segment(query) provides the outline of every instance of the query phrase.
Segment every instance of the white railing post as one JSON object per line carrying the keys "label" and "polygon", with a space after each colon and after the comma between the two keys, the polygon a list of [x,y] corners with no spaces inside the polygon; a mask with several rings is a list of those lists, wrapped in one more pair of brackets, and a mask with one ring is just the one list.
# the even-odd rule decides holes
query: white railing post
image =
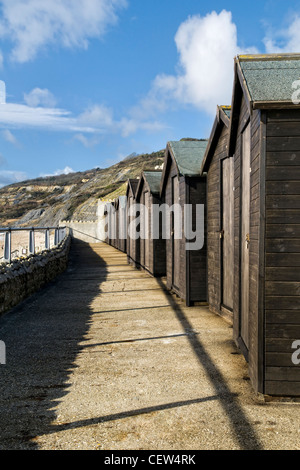
{"label": "white railing post", "polygon": [[11,230],[10,230],[6,232],[5,233],[4,251],[4,261],[11,263]]}
{"label": "white railing post", "polygon": [[29,233],[29,254],[35,254],[35,238],[34,229],[32,228]]}
{"label": "white railing post", "polygon": [[54,246],[57,246],[59,243],[59,229],[56,228],[55,230],[54,241]]}
{"label": "white railing post", "polygon": [[45,234],[45,249],[48,250],[50,249],[50,233],[49,229],[46,229]]}

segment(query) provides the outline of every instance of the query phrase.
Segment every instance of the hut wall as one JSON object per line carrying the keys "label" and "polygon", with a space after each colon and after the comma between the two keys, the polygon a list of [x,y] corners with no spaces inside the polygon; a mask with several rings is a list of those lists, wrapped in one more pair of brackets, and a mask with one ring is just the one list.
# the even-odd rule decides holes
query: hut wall
{"label": "hut wall", "polygon": [[119,202],[118,219],[118,249],[124,253],[126,253],[127,233],[127,228],[126,207],[126,201],[123,200]]}
{"label": "hut wall", "polygon": [[131,225],[134,221],[134,216],[129,216],[129,212],[131,207],[136,204],[136,200],[131,191],[128,195],[127,212],[127,228],[128,226],[127,235],[127,255],[128,263],[133,265],[138,268],[140,264],[140,239],[135,239],[130,235]]}
{"label": "hut wall", "polygon": [[105,220],[105,224],[104,228],[105,232],[105,241],[108,245],[109,244],[108,227],[109,227],[108,214],[107,206],[105,206],[104,212]]}
{"label": "hut wall", "polygon": [[[137,199],[137,203],[141,204],[140,221],[140,232],[141,234],[144,229],[144,219],[146,216],[144,212],[145,199],[145,195],[144,188],[143,186],[143,190],[139,199]],[[140,257],[139,262],[141,267],[145,269],[145,251],[146,243],[148,243],[148,240],[145,240],[141,235],[139,243],[140,249]]]}
{"label": "hut wall", "polygon": [[[173,194],[174,190],[173,185],[173,178],[178,179],[177,174],[177,169],[173,161],[168,176],[164,195],[165,203],[170,207],[174,204],[180,204],[182,212],[182,230],[183,236],[181,240],[166,240],[166,266],[167,288],[172,290],[189,305],[195,302],[207,302],[207,264],[206,259],[207,251],[206,240],[204,247],[200,250],[186,251],[186,240],[184,234],[184,204],[204,204],[206,207],[206,182],[205,178],[199,177],[180,177],[178,184],[179,199],[175,200]],[[204,229],[206,233],[206,224]],[[175,242],[175,248],[172,247]]]}
{"label": "hut wall", "polygon": [[[150,264],[152,271],[151,271],[154,276],[161,277],[166,275],[166,240],[162,238],[162,229],[161,224],[159,232],[161,237],[152,241],[152,248],[150,252]],[[153,195],[152,196],[152,205],[161,205],[162,203],[161,199]]]}
{"label": "hut wall", "polygon": [[[178,263],[180,267],[177,271],[178,277],[178,286],[174,286],[173,279],[173,267],[174,263],[173,254],[173,243],[172,239],[166,239],[166,268],[167,288],[177,293],[181,298],[186,299],[186,261],[185,240],[183,239],[177,241],[178,247],[176,254],[178,257]],[[173,204],[173,196],[172,178],[178,178],[177,168],[172,160],[167,179],[164,195],[165,202],[170,208]],[[179,190],[180,200],[174,202],[178,204],[183,208],[185,201],[186,190],[185,185],[185,180],[182,176],[179,181]],[[183,229],[183,221],[182,223],[182,231]]]}
{"label": "hut wall", "polygon": [[260,158],[262,142],[261,137],[261,123],[259,111],[253,111],[250,122],[250,147],[251,151],[250,162],[251,169],[250,176],[250,215],[249,274],[249,284],[248,332],[248,348],[241,339],[241,323],[240,319],[242,298],[241,293],[241,243],[246,242],[241,240],[241,229],[243,221],[241,220],[242,200],[241,194],[242,170],[242,133],[250,118],[246,101],[242,97],[234,162],[234,179],[235,191],[234,214],[235,223],[234,228],[234,295],[233,318],[234,338],[241,348],[249,364],[249,374],[254,389],[261,393],[263,389],[263,330],[262,326],[263,318],[263,310],[261,302],[261,286],[260,281],[261,275],[260,256],[259,256],[262,240],[261,227],[261,201],[260,196],[261,188],[260,181],[261,177]]}
{"label": "hut wall", "polygon": [[206,177],[194,177],[192,178],[186,178],[187,192],[187,203],[193,205],[194,207],[198,204],[203,204],[205,209],[204,230],[204,245],[202,249],[187,251],[186,255],[188,258],[187,281],[187,290],[186,299],[188,304],[196,302],[207,302],[207,226],[206,181]]}
{"label": "hut wall", "polygon": [[[158,277],[165,276],[166,272],[166,241],[161,238],[152,240],[150,231],[151,229],[151,225],[152,207],[154,204],[159,205],[161,204],[161,200],[150,192],[147,186],[144,183],[142,189],[140,197],[137,202],[146,206],[148,206],[148,239],[140,238],[140,267],[148,271],[152,275]],[[143,214],[141,214],[141,223],[143,226]]]}
{"label": "hut wall", "polygon": [[221,310],[222,296],[222,281],[221,240],[220,236],[222,211],[221,203],[221,181],[222,177],[221,166],[221,160],[228,156],[228,128],[224,125],[207,173],[207,259],[208,281],[208,300],[210,309],[215,313],[222,314]]}
{"label": "hut wall", "polygon": [[134,203],[134,199],[131,193],[130,195],[129,193],[128,198],[126,213],[128,227],[127,238],[127,253],[128,261],[133,260],[133,241],[131,237],[130,236],[129,231],[131,220],[132,219],[129,215],[130,208]]}
{"label": "hut wall", "polygon": [[265,277],[265,326],[266,330],[265,393],[271,395],[300,395],[300,367],[292,363],[292,343],[300,338],[300,149],[300,110],[283,110],[268,112],[267,119],[266,170],[266,230],[265,253],[266,266]]}
{"label": "hut wall", "polygon": [[119,204],[115,205],[115,229],[116,227],[115,234],[114,247],[117,249],[119,249],[119,242],[120,244],[119,235],[119,215],[120,213],[119,208]]}

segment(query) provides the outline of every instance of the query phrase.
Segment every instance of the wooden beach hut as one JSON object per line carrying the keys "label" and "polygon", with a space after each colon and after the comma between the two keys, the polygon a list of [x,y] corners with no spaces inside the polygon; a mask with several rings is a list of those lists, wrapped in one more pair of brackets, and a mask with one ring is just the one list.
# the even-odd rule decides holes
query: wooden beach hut
{"label": "wooden beach hut", "polygon": [[[206,177],[199,174],[208,141],[202,140],[185,139],[185,140],[168,142],[166,149],[163,173],[161,183],[161,198],[165,203],[167,208],[178,206],[182,213],[176,222],[175,212],[171,212],[170,217],[166,218],[167,230],[170,235],[166,242],[166,267],[167,287],[178,295],[189,306],[197,302],[207,302],[206,251],[206,218],[205,214],[206,196]],[[197,222],[201,224],[203,219],[202,233],[204,238],[204,245],[197,249],[197,245],[184,230],[184,223],[187,212],[186,204],[192,209],[193,229]],[[196,217],[196,211],[199,207],[204,212],[203,217]],[[181,227],[181,238],[177,235]]]}
{"label": "wooden beach hut", "polygon": [[235,72],[229,140],[229,155],[234,157],[234,179],[235,195],[234,216],[235,224],[234,291],[233,306],[234,338],[248,360],[250,377],[254,390],[265,395],[286,396],[300,396],[300,368],[296,359],[296,347],[300,338],[300,115],[299,95],[300,54],[238,56],[235,60]]}
{"label": "wooden beach hut", "polygon": [[152,171],[143,171],[140,178],[136,193],[136,202],[141,205],[140,218],[140,266],[154,276],[159,277],[165,276],[166,270],[166,241],[162,236],[162,228],[159,217],[155,217],[154,210],[161,206],[160,189],[162,171]]}
{"label": "wooden beach hut", "polygon": [[[127,241],[126,245],[127,253],[127,257],[128,263],[135,266],[139,266],[140,256],[140,242],[139,238],[135,238],[133,232],[135,232],[134,227],[134,207],[136,204],[136,192],[139,181],[138,179],[129,179],[127,183],[126,198],[127,196]],[[133,212],[131,215],[131,210]]]}
{"label": "wooden beach hut", "polygon": [[105,222],[105,240],[107,244],[112,246],[115,247],[116,243],[116,218],[115,203],[114,201],[110,201],[105,204],[104,210]]}
{"label": "wooden beach hut", "polygon": [[114,248],[118,248],[117,231],[117,214],[116,207],[117,203],[116,199],[111,202],[110,209],[110,211],[109,224],[111,232],[110,237],[111,244]]}
{"label": "wooden beach hut", "polygon": [[116,233],[115,248],[125,253],[126,253],[127,235],[127,196],[119,196],[114,203],[114,207],[116,212],[115,217],[116,229]]}
{"label": "wooden beach hut", "polygon": [[201,174],[207,176],[207,267],[208,301],[210,310],[228,318],[232,322],[233,302],[233,291],[234,287],[233,276],[234,250],[234,171],[233,158],[229,158],[228,151],[228,141],[231,107],[227,106],[218,106],[216,116],[206,150],[201,168]]}

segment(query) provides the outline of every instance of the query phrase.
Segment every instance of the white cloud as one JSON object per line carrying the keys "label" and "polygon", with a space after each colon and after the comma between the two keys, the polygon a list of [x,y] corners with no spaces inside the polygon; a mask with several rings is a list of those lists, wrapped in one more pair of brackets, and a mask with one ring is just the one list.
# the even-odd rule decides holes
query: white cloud
{"label": "white cloud", "polygon": [[16,146],[20,145],[19,144],[18,141],[15,136],[14,136],[10,130],[6,129],[4,130],[3,130],[1,134],[2,134],[3,138],[8,142]]}
{"label": "white cloud", "polygon": [[78,121],[86,125],[91,125],[101,129],[102,128],[110,128],[113,124],[113,113],[112,109],[107,107],[103,105],[94,105],[90,107],[78,117]]}
{"label": "white cloud", "polygon": [[[73,116],[71,112],[59,108],[38,106],[43,99],[46,105],[46,99],[54,97],[47,89],[47,93],[43,94],[32,92],[27,95],[27,102],[32,105],[25,104],[5,103],[1,104],[0,121],[0,128],[28,128],[51,131],[55,132],[60,131],[76,133],[75,138],[88,148],[97,145],[100,135],[107,134],[114,134],[118,133],[125,137],[133,134],[140,130],[144,130],[148,132],[155,132],[164,129],[164,125],[157,121],[152,122],[142,117],[138,119],[130,117],[124,117],[118,120],[114,118],[112,109],[100,104],[91,106],[78,116]],[[13,143],[14,135],[9,131],[5,129],[2,135]],[[93,134],[93,138],[88,138],[85,134]]]}
{"label": "white cloud", "polygon": [[4,59],[2,51],[0,49],[0,69],[4,68],[3,67]]}
{"label": "white cloud", "polygon": [[9,39],[14,45],[11,55],[12,60],[23,63],[34,59],[40,50],[50,45],[57,45],[67,48],[87,48],[89,39],[102,37],[108,26],[116,24],[119,10],[127,6],[126,0],[32,0],[0,0],[0,5],[2,9],[2,17],[0,21],[0,37]]}
{"label": "white cloud", "polygon": [[264,39],[265,48],[267,53],[282,53],[286,52],[293,53],[299,53],[300,49],[300,15],[295,15],[291,22],[289,26],[285,29],[280,30],[275,33],[269,32]]}
{"label": "white cloud", "polygon": [[31,107],[45,106],[46,107],[55,107],[56,103],[56,100],[53,94],[47,89],[44,89],[36,88],[27,94],[24,94],[24,100],[27,105]]}
{"label": "white cloud", "polygon": [[83,134],[81,133],[74,135],[74,139],[80,142],[87,148],[92,148],[96,146],[99,142],[99,138],[95,137],[89,138]]}
{"label": "white cloud", "polygon": [[95,132],[95,129],[90,127],[85,127],[79,123],[77,119],[71,116],[71,113],[65,110],[56,108],[44,108],[40,107],[34,108],[26,105],[6,103],[1,105],[0,122],[0,126],[14,128],[31,128],[58,131],[74,131]]}
{"label": "white cloud", "polygon": [[16,146],[17,148],[20,145],[17,139],[9,129],[4,129],[1,133],[4,140],[5,140],[11,144]]}
{"label": "white cloud", "polygon": [[6,171],[2,170],[1,172],[0,170],[0,187],[14,183],[15,183],[26,180],[27,176],[25,172],[19,171]]}
{"label": "white cloud", "polygon": [[190,17],[180,25],[175,37],[175,41],[179,56],[177,67],[178,73],[171,75],[160,74],[156,77],[149,93],[140,104],[140,110],[136,106],[132,111],[135,115],[145,113],[151,115],[158,111],[162,112],[166,110],[171,103],[176,103],[192,105],[199,109],[214,114],[217,104],[230,104],[231,100],[233,77],[233,59],[237,54],[258,52],[255,48],[242,49],[238,46],[236,25],[232,22],[232,13],[224,10],[220,13],[212,12],[203,17],[199,15]]}
{"label": "white cloud", "polygon": [[59,169],[54,172],[55,173],[49,174],[40,174],[41,177],[57,176],[62,175],[67,175],[71,173],[74,173],[74,171],[71,167],[67,166],[63,169]]}
{"label": "white cloud", "polygon": [[120,122],[116,123],[116,128],[120,131],[122,136],[126,138],[140,130],[144,130],[144,131],[152,133],[154,132],[158,132],[166,128],[166,125],[158,121],[150,122],[152,121],[145,121],[138,119],[129,118],[125,117],[120,120]]}

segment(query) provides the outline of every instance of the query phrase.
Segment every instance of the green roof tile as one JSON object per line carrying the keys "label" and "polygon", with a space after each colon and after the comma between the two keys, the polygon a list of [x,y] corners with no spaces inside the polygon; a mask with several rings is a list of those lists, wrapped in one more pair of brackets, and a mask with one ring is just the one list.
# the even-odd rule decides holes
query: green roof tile
{"label": "green roof tile", "polygon": [[300,55],[287,55],[277,56],[271,55],[269,56],[243,56],[239,56],[238,60],[248,88],[251,99],[254,102],[260,101],[264,102],[281,101],[286,101],[291,102],[294,90],[293,83],[300,79]]}
{"label": "green roof tile", "polygon": [[158,171],[144,171],[143,173],[148,184],[150,189],[151,193],[156,194],[160,193],[160,186],[161,182],[162,172]]}
{"label": "green roof tile", "polygon": [[168,143],[171,150],[179,171],[182,175],[187,176],[196,176],[200,175],[201,166],[205,152],[209,140],[194,140],[196,141],[190,140],[182,141],[171,141]]}

